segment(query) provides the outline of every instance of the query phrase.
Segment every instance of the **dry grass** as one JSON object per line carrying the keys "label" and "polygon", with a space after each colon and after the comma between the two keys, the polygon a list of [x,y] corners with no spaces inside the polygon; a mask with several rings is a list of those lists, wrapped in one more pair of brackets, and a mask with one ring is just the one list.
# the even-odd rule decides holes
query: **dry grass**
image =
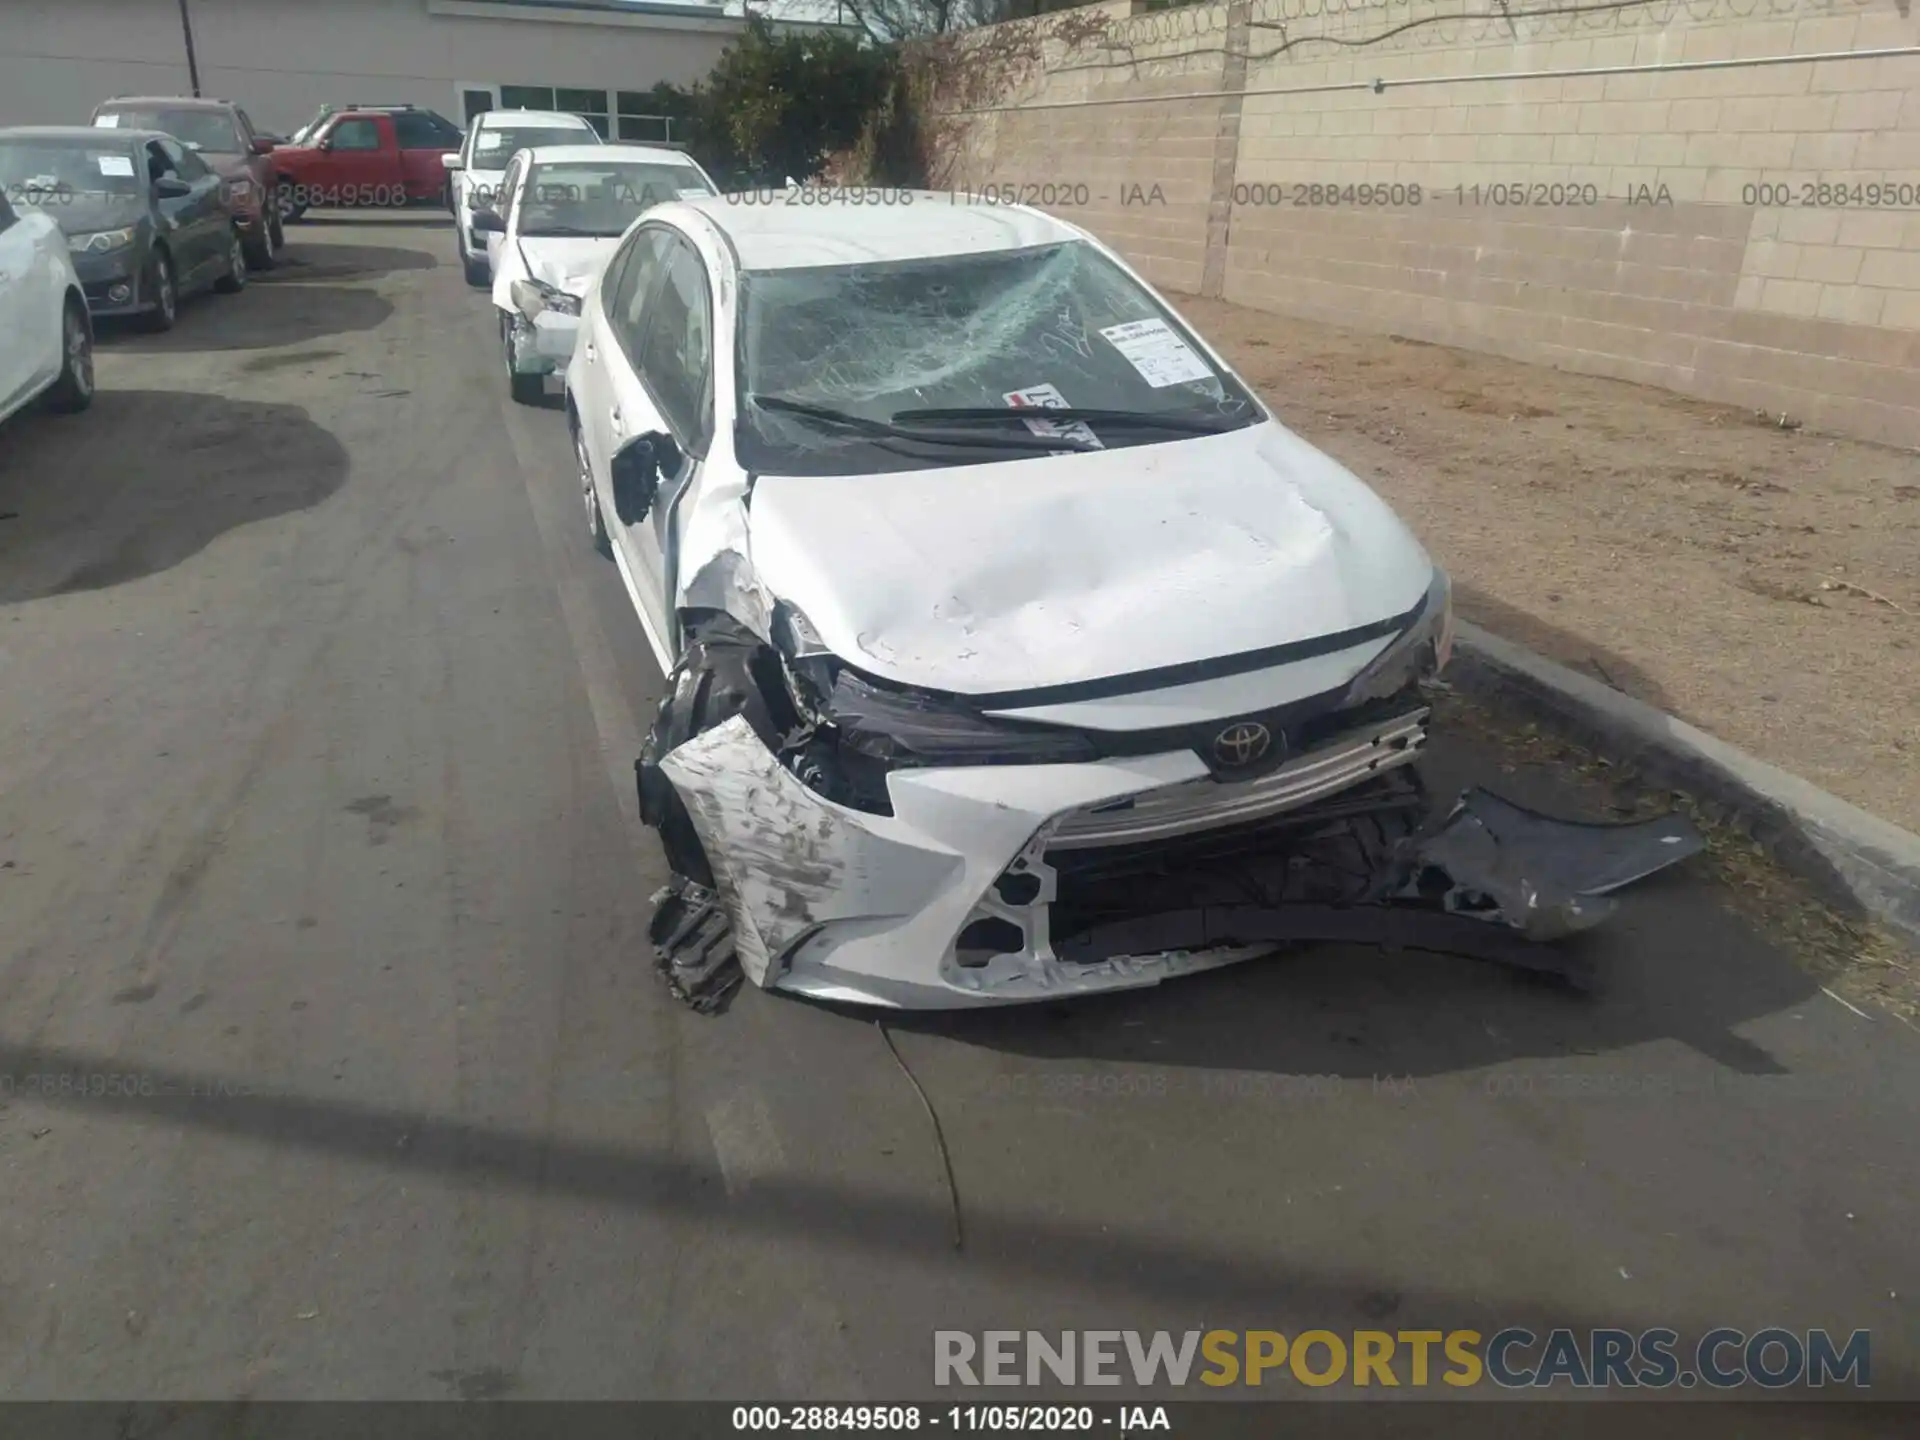
{"label": "dry grass", "polygon": [[1656,390],[1193,299],[1183,308],[1292,427],[1352,467],[1397,507],[1454,575],[1464,615],[1720,736],[1907,828],[1920,830],[1920,454],[1843,440]]}

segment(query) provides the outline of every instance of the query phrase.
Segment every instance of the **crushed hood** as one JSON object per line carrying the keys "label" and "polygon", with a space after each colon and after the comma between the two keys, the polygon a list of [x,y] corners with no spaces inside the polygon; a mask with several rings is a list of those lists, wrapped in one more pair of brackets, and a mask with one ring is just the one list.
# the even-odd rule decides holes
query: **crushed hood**
{"label": "crushed hood", "polygon": [[601,238],[556,237],[546,238],[534,237],[520,239],[519,244],[534,278],[576,296],[582,296],[618,247],[620,236]]}
{"label": "crushed hood", "polygon": [[1268,423],[1222,436],[959,468],[845,477],[762,477],[754,487],[748,521],[753,568],[770,594],[799,608],[828,647],[854,666],[897,683],[963,694],[1002,694],[1114,677],[1319,638],[1387,619],[1417,606],[1433,578],[1431,562],[1419,543],[1379,497],[1343,467],[1279,425]]}

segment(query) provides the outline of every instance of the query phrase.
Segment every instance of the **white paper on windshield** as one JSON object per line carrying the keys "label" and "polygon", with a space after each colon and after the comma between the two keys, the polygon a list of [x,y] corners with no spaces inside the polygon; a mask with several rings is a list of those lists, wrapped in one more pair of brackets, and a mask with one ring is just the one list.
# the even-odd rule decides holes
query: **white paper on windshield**
{"label": "white paper on windshield", "polygon": [[1157,388],[1214,378],[1213,370],[1163,320],[1155,318],[1106,327],[1099,331],[1134,367],[1150,386]]}
{"label": "white paper on windshield", "polygon": [[121,155],[101,155],[96,158],[99,171],[103,176],[132,178],[135,173],[132,161],[129,157]]}
{"label": "white paper on windshield", "polygon": [[116,114],[108,114],[97,117],[94,123],[97,128],[115,128],[119,127],[120,116]]}
{"label": "white paper on windshield", "polygon": [[[1027,418],[1024,423],[1036,436],[1068,438],[1095,448],[1103,448],[1098,438],[1084,422],[1077,421],[1064,423]],[[1011,408],[1067,408],[1067,401],[1054,385],[1042,384],[1004,394],[1003,399]]]}
{"label": "white paper on windshield", "polygon": [[476,138],[476,148],[482,150],[496,150],[504,147],[507,137],[505,133],[483,131]]}
{"label": "white paper on windshield", "polygon": [[712,193],[704,188],[680,188],[676,192],[677,197],[682,200],[694,200],[707,197]]}

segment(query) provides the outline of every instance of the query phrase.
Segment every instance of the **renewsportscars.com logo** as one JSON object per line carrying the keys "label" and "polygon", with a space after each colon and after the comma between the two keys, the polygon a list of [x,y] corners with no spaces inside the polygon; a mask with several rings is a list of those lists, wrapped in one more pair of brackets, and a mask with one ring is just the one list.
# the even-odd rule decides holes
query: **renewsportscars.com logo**
{"label": "renewsportscars.com logo", "polygon": [[937,1331],[933,1337],[936,1386],[1156,1386],[1260,1387],[1264,1384],[1469,1387],[1606,1389],[1852,1387],[1865,1390],[1871,1383],[1871,1332],[1856,1329],[1841,1344],[1825,1329],[1712,1329],[1688,1344],[1673,1329],[1553,1329],[1543,1336],[1517,1326],[1486,1334],[1470,1330],[1329,1331],[1120,1331]]}

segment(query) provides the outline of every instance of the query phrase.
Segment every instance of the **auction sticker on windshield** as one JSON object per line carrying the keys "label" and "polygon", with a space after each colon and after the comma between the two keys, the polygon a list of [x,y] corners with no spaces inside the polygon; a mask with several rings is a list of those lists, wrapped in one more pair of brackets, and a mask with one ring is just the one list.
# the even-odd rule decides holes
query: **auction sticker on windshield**
{"label": "auction sticker on windshield", "polygon": [[[1007,393],[1002,397],[1011,408],[1068,408],[1065,397],[1052,384],[1043,384]],[[1035,435],[1071,439],[1094,448],[1105,448],[1084,422],[1061,423],[1027,418],[1025,424]]]}
{"label": "auction sticker on windshield", "polygon": [[118,128],[120,117],[117,113],[99,116],[95,121],[95,126],[99,128]]}
{"label": "auction sticker on windshield", "polygon": [[1211,369],[1162,319],[1147,319],[1103,328],[1100,333],[1111,342],[1153,388],[1158,388],[1214,378]]}
{"label": "auction sticker on windshield", "polygon": [[135,174],[131,158],[119,155],[103,155],[96,157],[99,170],[103,176],[116,177],[131,177]]}

